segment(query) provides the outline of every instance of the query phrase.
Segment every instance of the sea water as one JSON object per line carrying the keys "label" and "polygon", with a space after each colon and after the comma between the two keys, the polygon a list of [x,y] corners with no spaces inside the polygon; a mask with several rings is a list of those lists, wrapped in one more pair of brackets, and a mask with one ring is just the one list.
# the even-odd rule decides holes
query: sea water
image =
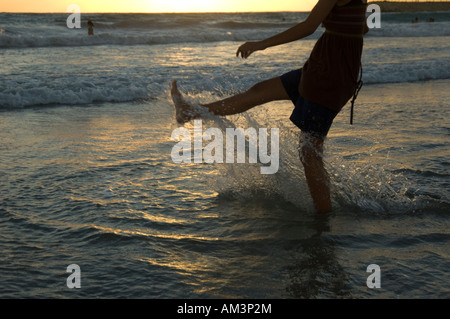
{"label": "sea water", "polygon": [[[260,165],[251,163],[174,163],[170,155],[176,142],[170,138],[177,126],[169,93],[171,80],[178,79],[181,91],[191,103],[203,103],[235,94],[260,81],[302,66],[323,28],[304,40],[256,53],[244,61],[234,56],[240,43],[272,36],[306,18],[307,13],[166,14],[82,14],[82,29],[67,29],[68,14],[0,14],[0,298],[431,298],[450,298],[449,166],[450,108],[450,14],[445,12],[421,13],[381,13],[381,28],[371,30],[364,40],[363,79],[365,84],[356,101],[354,125],[350,125],[348,106],[338,115],[326,141],[324,160],[331,179],[333,213],[319,217],[314,210],[298,155],[299,131],[288,119],[293,106],[290,102],[272,102],[243,114],[222,118],[211,116],[203,121],[203,128],[279,128],[279,169],[275,175],[260,175]],[[378,264],[381,274],[381,288],[369,288],[367,267]],[[68,288],[68,265],[79,265],[81,288]],[[88,37],[86,24],[89,19],[95,23],[95,36]],[[410,23],[418,15],[420,23]],[[184,126],[192,131],[193,122]]]}

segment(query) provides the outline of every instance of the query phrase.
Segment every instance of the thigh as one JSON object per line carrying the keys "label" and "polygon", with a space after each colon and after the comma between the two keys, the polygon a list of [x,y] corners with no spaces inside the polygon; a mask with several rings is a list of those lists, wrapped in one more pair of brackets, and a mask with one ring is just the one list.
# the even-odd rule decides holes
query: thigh
{"label": "thigh", "polygon": [[299,91],[299,85],[301,80],[302,74],[302,69],[295,69],[284,74],[280,77],[283,87],[284,85],[285,90],[293,104],[295,105],[297,100],[300,96]]}
{"label": "thigh", "polygon": [[249,91],[256,95],[260,102],[261,103],[265,103],[273,101],[284,100],[290,100],[289,96],[286,91],[284,87],[280,77],[276,77],[261,82],[253,86]]}

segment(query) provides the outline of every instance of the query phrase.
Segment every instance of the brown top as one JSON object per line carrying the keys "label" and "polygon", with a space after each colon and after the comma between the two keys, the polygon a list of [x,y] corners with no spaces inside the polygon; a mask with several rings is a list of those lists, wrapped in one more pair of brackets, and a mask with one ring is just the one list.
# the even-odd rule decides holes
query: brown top
{"label": "brown top", "polygon": [[299,87],[299,91],[302,96],[309,101],[317,103],[338,113],[354,94],[358,84],[358,77],[360,69],[363,44],[363,37],[365,25],[366,4],[364,0],[351,0],[348,4],[341,6],[335,6],[323,22],[323,26],[327,29],[316,43],[309,58],[303,66],[302,77]]}

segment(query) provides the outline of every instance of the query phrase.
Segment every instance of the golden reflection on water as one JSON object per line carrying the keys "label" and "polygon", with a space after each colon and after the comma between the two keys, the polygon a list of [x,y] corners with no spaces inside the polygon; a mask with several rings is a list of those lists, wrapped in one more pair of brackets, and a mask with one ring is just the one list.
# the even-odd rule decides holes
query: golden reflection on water
{"label": "golden reflection on water", "polygon": [[86,225],[87,227],[91,227],[100,231],[105,234],[112,234],[129,237],[133,237],[134,236],[161,239],[186,240],[184,239],[203,241],[216,241],[220,239],[217,237],[207,237],[195,234],[177,233],[161,232],[161,231],[145,229],[140,230],[136,229],[130,230],[114,228],[102,226],[92,224],[90,225]]}

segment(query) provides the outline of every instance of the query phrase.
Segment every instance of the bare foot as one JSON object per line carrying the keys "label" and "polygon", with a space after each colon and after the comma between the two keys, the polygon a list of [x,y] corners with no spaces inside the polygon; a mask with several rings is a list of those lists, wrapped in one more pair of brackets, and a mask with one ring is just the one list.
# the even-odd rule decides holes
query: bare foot
{"label": "bare foot", "polygon": [[192,107],[184,101],[184,100],[181,93],[178,88],[176,79],[172,83],[171,95],[175,106],[176,112],[176,119],[178,123],[183,124],[195,117],[194,116],[194,113]]}

